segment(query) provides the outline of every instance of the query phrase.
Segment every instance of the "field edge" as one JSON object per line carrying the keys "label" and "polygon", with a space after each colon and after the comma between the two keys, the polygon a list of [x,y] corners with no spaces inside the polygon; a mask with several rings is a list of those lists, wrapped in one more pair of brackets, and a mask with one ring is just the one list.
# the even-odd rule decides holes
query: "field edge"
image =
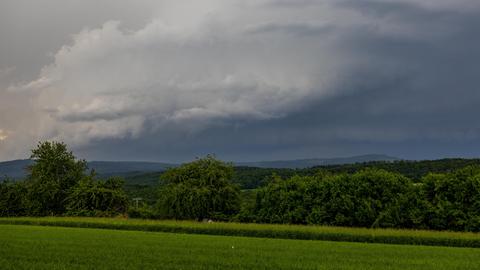
{"label": "field edge", "polygon": [[160,221],[117,218],[46,217],[37,218],[0,218],[0,224],[49,226],[106,229],[137,231],[162,232],[177,233],[250,237],[282,239],[315,240],[349,242],[413,245],[480,248],[480,234],[474,233],[444,232],[408,230],[351,228],[318,226],[284,225],[256,224],[226,223],[217,222],[209,223],[186,221]]}

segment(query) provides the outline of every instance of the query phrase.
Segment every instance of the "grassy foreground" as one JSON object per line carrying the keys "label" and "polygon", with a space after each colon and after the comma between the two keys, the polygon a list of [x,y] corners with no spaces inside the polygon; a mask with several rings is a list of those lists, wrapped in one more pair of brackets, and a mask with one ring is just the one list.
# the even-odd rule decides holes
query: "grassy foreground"
{"label": "grassy foreground", "polygon": [[394,245],[294,240],[252,238],[246,237],[234,237],[130,231],[31,226],[0,225],[0,264],[2,269],[479,269],[480,249],[462,248]]}
{"label": "grassy foreground", "polygon": [[316,226],[280,225],[252,224],[228,223],[215,222],[211,223],[206,223],[187,221],[157,220],[140,220],[120,218],[89,218],[67,217],[55,217],[33,218],[28,217],[24,218],[0,218],[0,224],[35,225],[69,227],[92,228],[126,230],[181,233],[216,235],[290,239],[337,241],[350,242],[420,245],[463,247],[473,247],[480,248],[480,234],[476,233],[442,232],[432,231],[406,230],[353,228]]}

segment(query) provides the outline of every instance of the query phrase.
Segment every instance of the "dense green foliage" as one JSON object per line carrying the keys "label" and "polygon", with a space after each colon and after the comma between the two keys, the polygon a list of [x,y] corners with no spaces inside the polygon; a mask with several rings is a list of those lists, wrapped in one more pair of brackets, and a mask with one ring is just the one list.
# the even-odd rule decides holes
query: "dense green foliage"
{"label": "dense green foliage", "polygon": [[[391,172],[399,173],[417,183],[423,177],[431,173],[449,173],[468,166],[476,166],[480,165],[480,159],[441,159],[439,160],[428,160],[416,161],[402,160],[390,162],[391,161],[379,161],[362,163],[318,166],[312,168],[300,169],[270,168],[240,167],[235,167],[233,182],[239,184],[242,189],[253,189],[264,186],[268,181],[269,177],[274,174],[284,179],[290,178],[296,175],[303,176],[313,176],[320,172],[327,172],[332,174],[353,173],[367,169],[382,169]],[[139,179],[144,177],[137,176]]]}
{"label": "dense green foliage", "polygon": [[370,227],[387,227],[467,231],[480,231],[480,167],[468,167],[461,170],[446,174],[430,174],[422,178],[420,183],[414,183],[402,175],[381,170],[369,169],[350,174],[335,174],[323,173],[312,176],[296,176],[286,180],[278,178],[259,190],[255,203],[251,210],[241,212],[240,220],[271,223],[315,224],[341,226]]}
{"label": "dense green foliage", "polygon": [[206,218],[225,219],[234,214],[238,211],[240,205],[239,188],[230,182],[233,174],[233,167],[230,165],[218,160],[211,156],[188,163],[176,168],[171,168],[160,177],[164,183],[160,189],[160,194],[158,204],[159,215],[166,218],[185,219],[196,219],[200,220]]}
{"label": "dense green foliage", "polygon": [[114,215],[125,213],[128,205],[128,199],[123,188],[123,181],[116,178],[112,178],[105,181],[96,180],[94,172],[86,174],[86,162],[82,160],[77,160],[64,143],[54,142],[43,142],[38,144],[37,148],[32,150],[33,165],[28,168],[29,174],[25,181],[13,183],[9,181],[0,182],[0,216],[21,216],[26,215],[35,216],[58,215]]}
{"label": "dense green foliage", "polygon": [[89,177],[80,181],[77,185],[73,187],[69,195],[66,200],[67,204],[67,215],[92,216],[105,215],[110,216],[126,212],[128,204],[128,198],[123,189],[124,179],[114,177],[110,178],[105,181],[96,181]]}
{"label": "dense green foliage", "polygon": [[155,172],[153,173],[136,173],[125,176],[125,183],[124,187],[127,194],[129,198],[141,198],[142,202],[148,205],[153,205],[157,202],[158,198],[159,179],[163,172]]}
{"label": "dense green foliage", "polygon": [[380,243],[415,245],[470,247],[480,248],[480,234],[476,233],[431,231],[417,230],[382,229],[353,228],[325,226],[313,226],[295,225],[239,223],[178,221],[170,220],[147,220],[116,218],[57,217],[45,217],[39,218],[23,217],[21,218],[0,218],[0,224],[33,225],[109,229],[143,231],[167,232],[197,234],[270,238],[316,240]]}
{"label": "dense green foliage", "polygon": [[455,230],[480,231],[480,167],[468,167],[449,174],[431,174],[424,178],[421,188],[422,194],[426,200],[427,216],[425,219],[428,223],[430,228],[440,230]]}
{"label": "dense green foliage", "polygon": [[0,225],[0,264],[3,269],[181,269],[414,269],[433,269],[437,270],[448,269],[480,269],[478,262],[480,255],[480,249],[440,247],[407,246],[355,243],[270,239],[179,234],[70,228]]}
{"label": "dense green foliage", "polygon": [[0,183],[0,216],[25,216],[28,212],[26,208],[27,206],[27,191],[25,183],[17,183],[6,179]]}
{"label": "dense green foliage", "polygon": [[256,221],[272,223],[297,223],[320,224],[338,226],[348,226],[371,227],[378,222],[383,213],[395,204],[407,190],[410,184],[408,179],[400,175],[371,169],[352,174],[308,176],[304,177],[296,176],[285,181],[279,180],[273,182],[258,192],[255,208]]}
{"label": "dense green foliage", "polygon": [[255,189],[264,186],[270,180],[272,175],[277,175],[284,179],[292,177],[296,175],[310,175],[314,174],[314,170],[301,169],[267,168],[245,167],[235,167],[232,181],[237,184],[243,189]]}
{"label": "dense green foliage", "polygon": [[326,170],[332,173],[353,173],[368,168],[382,169],[384,170],[401,174],[411,179],[416,182],[430,173],[450,173],[468,166],[480,166],[480,159],[469,159],[453,158],[451,159],[427,160],[413,161],[415,160],[402,160],[390,162],[373,162],[350,164],[337,165],[321,166],[312,168],[306,170],[317,170],[319,169]]}

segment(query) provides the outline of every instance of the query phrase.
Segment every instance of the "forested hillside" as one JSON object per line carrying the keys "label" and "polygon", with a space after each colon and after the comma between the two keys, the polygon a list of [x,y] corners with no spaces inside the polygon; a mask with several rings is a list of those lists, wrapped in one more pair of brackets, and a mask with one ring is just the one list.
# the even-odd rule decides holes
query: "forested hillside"
{"label": "forested hillside", "polygon": [[[276,168],[264,168],[240,166],[234,167],[234,172],[232,181],[237,184],[243,189],[254,189],[262,186],[270,179],[272,175],[276,175],[284,179],[289,178],[295,175],[306,176],[311,176],[321,172],[328,172],[333,174],[346,173],[352,173],[369,168],[381,169],[392,172],[399,173],[415,181],[419,181],[421,178],[429,173],[448,173],[472,165],[480,165],[480,159],[459,159],[421,160],[423,161],[407,161],[403,160],[391,162],[371,162],[351,164],[335,165],[320,166],[302,169]],[[134,173],[125,177],[126,184],[131,186],[138,185],[144,186],[157,185],[162,172],[154,172],[152,173]]]}

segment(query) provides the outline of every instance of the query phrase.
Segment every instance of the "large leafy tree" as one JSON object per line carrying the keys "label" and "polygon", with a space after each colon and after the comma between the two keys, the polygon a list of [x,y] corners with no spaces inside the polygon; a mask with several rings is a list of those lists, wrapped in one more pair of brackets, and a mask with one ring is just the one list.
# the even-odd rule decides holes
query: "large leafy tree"
{"label": "large leafy tree", "polygon": [[124,180],[117,177],[112,177],[104,181],[98,181],[90,177],[86,177],[72,188],[71,192],[66,200],[67,215],[96,216],[111,216],[117,214],[122,214],[126,212],[129,201],[127,196],[123,188],[124,184]]}
{"label": "large leafy tree", "polygon": [[35,215],[53,215],[65,213],[65,201],[72,187],[76,185],[84,178],[87,165],[84,160],[77,160],[71,151],[68,150],[66,144],[59,142],[50,142],[40,142],[32,152],[31,158],[35,163],[29,167],[29,173],[27,179],[27,184],[29,192],[30,210],[30,214]]}
{"label": "large leafy tree", "polygon": [[240,206],[239,187],[230,182],[233,176],[233,166],[216,159],[216,158],[210,155],[206,157],[183,165],[179,167],[170,169],[161,176],[161,180],[165,183],[160,190],[160,197],[158,203],[160,215],[166,218],[185,219],[195,219],[200,220],[205,218],[222,219],[234,214],[238,211]]}

